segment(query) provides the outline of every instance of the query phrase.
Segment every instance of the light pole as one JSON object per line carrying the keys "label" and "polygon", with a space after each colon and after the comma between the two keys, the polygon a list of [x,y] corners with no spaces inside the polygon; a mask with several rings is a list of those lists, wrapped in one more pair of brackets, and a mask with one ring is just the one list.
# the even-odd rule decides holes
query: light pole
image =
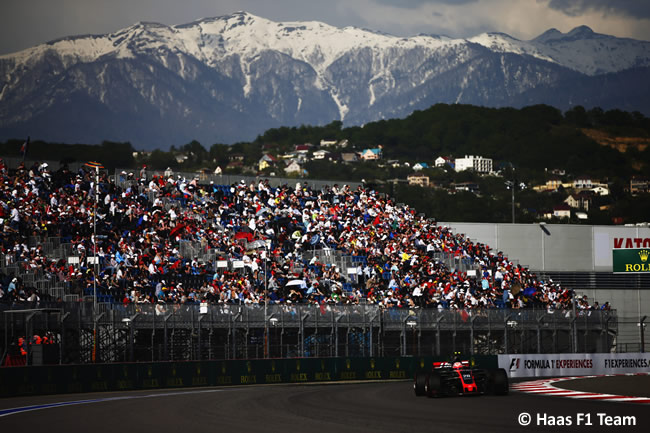
{"label": "light pole", "polygon": [[84,165],[95,169],[94,196],[93,223],[93,292],[93,320],[94,324],[93,335],[93,344],[92,361],[96,362],[97,333],[97,320],[94,320],[97,314],[97,279],[98,271],[97,248],[96,217],[99,192],[99,172],[100,168],[104,168],[99,162],[88,162]]}
{"label": "light pole", "polygon": [[512,220],[512,224],[515,224],[515,193],[516,183],[513,179],[513,181],[506,181],[505,183],[507,187],[507,188],[511,190],[511,208]]}
{"label": "light pole", "polygon": [[267,271],[267,263],[268,259],[267,256],[266,243],[263,251],[264,267],[264,330],[264,357],[267,358],[269,357],[268,336],[269,332],[268,325],[268,287],[267,278],[268,280]]}
{"label": "light pole", "polygon": [[268,321],[268,278],[267,271],[268,255],[267,251],[268,246],[265,241],[261,254],[261,256],[264,261],[264,357],[269,358],[268,336],[269,332]]}

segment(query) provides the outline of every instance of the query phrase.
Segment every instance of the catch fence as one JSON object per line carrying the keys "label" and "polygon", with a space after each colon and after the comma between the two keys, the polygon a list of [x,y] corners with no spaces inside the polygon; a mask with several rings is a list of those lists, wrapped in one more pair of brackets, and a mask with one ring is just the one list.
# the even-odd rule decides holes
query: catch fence
{"label": "catch fence", "polygon": [[528,309],[510,309],[456,310],[385,308],[372,304],[344,305],[310,305],[304,304],[263,306],[227,304],[133,304],[127,305],[99,304],[96,310],[90,302],[39,305],[36,309],[5,306],[2,323],[4,335],[2,353],[15,357],[17,337],[50,333],[58,348],[49,359],[30,359],[29,363],[72,363],[277,358],[404,356],[442,356],[457,351],[470,355],[490,355],[504,353],[518,353],[609,352],[615,350],[618,325],[616,311],[555,311]]}

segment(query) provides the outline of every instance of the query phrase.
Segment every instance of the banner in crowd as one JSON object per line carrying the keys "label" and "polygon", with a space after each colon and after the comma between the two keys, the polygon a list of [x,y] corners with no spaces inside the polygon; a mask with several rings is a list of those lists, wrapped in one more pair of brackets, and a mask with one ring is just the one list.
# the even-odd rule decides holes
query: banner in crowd
{"label": "banner in crowd", "polygon": [[650,353],[608,353],[580,354],[520,354],[498,355],[498,364],[500,368],[504,368],[510,377],[539,377],[562,376],[591,375],[635,373],[650,373]]}

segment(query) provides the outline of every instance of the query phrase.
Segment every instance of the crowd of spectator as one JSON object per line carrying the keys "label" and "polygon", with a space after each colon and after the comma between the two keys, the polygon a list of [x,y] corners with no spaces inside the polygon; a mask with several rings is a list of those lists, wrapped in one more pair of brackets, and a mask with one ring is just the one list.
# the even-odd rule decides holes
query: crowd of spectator
{"label": "crowd of spectator", "polygon": [[[102,171],[97,184],[95,169],[87,167],[73,173],[65,166],[54,172],[45,164],[22,165],[11,171],[0,160],[0,218],[2,222],[1,248],[5,264],[17,264],[23,272],[35,272],[47,280],[64,283],[70,293],[82,296],[97,293],[112,303],[233,303],[250,304],[273,303],[352,304],[366,302],[386,307],[471,309],[495,307],[565,309],[572,308],[573,292],[551,281],[540,281],[536,275],[503,255],[416,214],[415,210],[369,188],[333,185],[316,191],[303,179],[295,184],[272,188],[267,180],[229,185],[202,184],[197,177],[189,179],[174,174],[152,175],[144,169],[135,173],[121,173],[117,182]],[[47,295],[21,283],[17,277],[0,276],[0,301],[35,301]],[[79,264],[48,256],[41,243],[30,245],[29,238],[44,242],[53,236],[72,246],[72,253],[79,257]],[[355,258],[356,274],[350,274],[329,263],[321,263],[310,251],[328,249]],[[452,269],[436,257],[442,252],[479,269],[475,276]],[[180,254],[182,241],[214,253],[214,261]],[[237,260],[244,267],[216,267],[218,260]],[[579,309],[609,308],[592,305],[581,297],[576,304]],[[100,261],[96,268],[89,259],[96,255]]]}

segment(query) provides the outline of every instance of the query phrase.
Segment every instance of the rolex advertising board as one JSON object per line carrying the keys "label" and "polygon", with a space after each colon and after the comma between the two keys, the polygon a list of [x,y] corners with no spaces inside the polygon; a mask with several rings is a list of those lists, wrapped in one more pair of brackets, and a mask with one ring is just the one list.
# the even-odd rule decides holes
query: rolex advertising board
{"label": "rolex advertising board", "polygon": [[650,248],[644,248],[642,249],[616,249],[612,250],[613,258],[613,273],[639,273],[650,272]]}

